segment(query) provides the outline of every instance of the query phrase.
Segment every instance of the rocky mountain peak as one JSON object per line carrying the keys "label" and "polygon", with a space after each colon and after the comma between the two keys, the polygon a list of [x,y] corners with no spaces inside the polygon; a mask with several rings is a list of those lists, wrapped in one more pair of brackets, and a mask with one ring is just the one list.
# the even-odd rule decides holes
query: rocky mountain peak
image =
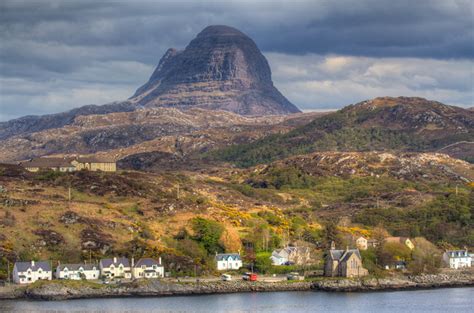
{"label": "rocky mountain peak", "polygon": [[238,30],[232,27],[224,25],[210,25],[203,29],[197,36],[197,38],[210,37],[214,37],[233,36],[239,36],[248,38],[245,34]]}
{"label": "rocky mountain peak", "polygon": [[139,88],[135,94],[130,100],[138,105],[146,107],[198,107],[208,109],[225,110],[245,115],[287,114],[300,111],[292,104],[274,87],[271,77],[271,72],[269,64],[253,40],[238,30],[228,26],[217,25],[207,27],[198,34],[183,51],[169,49],[161,59],[157,67],[146,84]]}

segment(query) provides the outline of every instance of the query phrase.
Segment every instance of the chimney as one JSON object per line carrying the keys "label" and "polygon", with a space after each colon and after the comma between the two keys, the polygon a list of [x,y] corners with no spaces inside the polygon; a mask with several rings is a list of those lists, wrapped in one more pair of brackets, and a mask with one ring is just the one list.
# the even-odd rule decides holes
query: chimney
{"label": "chimney", "polygon": [[335,242],[333,241],[331,241],[331,248],[329,249],[334,250],[335,250],[336,246],[335,248]]}
{"label": "chimney", "polygon": [[159,259],[159,264],[162,265],[162,260],[160,256]]}
{"label": "chimney", "polygon": [[134,257],[132,257],[131,260],[131,267],[134,267]]}
{"label": "chimney", "polygon": [[35,262],[33,259],[31,262],[31,266],[34,267],[35,266]]}
{"label": "chimney", "polygon": [[113,259],[114,264],[115,263],[117,263],[117,258],[115,256]]}
{"label": "chimney", "polygon": [[349,249],[349,246],[346,246],[346,251],[350,250]]}

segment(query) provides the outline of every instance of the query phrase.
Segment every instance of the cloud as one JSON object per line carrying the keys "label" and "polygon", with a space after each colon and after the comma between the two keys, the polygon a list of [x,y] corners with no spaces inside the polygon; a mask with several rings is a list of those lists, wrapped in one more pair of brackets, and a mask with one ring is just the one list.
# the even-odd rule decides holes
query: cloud
{"label": "cloud", "polygon": [[339,108],[348,104],[380,96],[418,96],[443,102],[449,104],[467,107],[472,106],[474,97],[474,77],[473,73],[474,61],[470,60],[445,60],[414,58],[392,58],[354,57],[333,55],[323,56],[315,54],[310,54],[301,56],[276,53],[265,53],[273,70],[273,79],[275,84],[289,100],[299,105],[301,109],[324,108]]}
{"label": "cloud", "polygon": [[[474,7],[471,0],[436,0],[420,1],[358,0],[238,1],[130,1],[56,0],[34,1],[2,0],[0,4],[0,100],[0,120],[28,114],[51,113],[90,103],[125,99],[146,81],[166,49],[173,47],[182,49],[206,26],[212,24],[226,24],[238,28],[250,36],[271,60],[276,83],[293,102],[303,108],[322,105],[340,106],[372,94],[425,95],[453,104],[472,105],[472,85],[474,50]],[[21,90],[11,82],[22,82]],[[461,75],[465,80],[457,79]]]}

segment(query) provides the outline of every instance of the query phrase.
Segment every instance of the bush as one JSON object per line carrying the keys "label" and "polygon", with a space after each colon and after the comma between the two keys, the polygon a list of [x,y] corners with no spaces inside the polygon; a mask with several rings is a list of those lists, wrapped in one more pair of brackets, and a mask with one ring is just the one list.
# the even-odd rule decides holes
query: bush
{"label": "bush", "polygon": [[271,270],[272,266],[271,259],[270,260],[271,253],[267,252],[261,252],[256,254],[255,265],[255,269],[260,273],[265,274],[269,272]]}

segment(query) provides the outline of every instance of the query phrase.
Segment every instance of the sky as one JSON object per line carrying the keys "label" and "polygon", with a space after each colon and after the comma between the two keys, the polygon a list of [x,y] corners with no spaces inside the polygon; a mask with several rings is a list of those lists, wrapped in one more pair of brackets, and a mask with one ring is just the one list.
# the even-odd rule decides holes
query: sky
{"label": "sky", "polygon": [[169,1],[25,0],[1,0],[0,5],[0,122],[26,115],[54,113],[89,104],[101,104],[128,99],[137,88],[146,82],[163,54],[170,46],[181,50],[207,25],[229,25],[242,31],[253,39],[271,64],[274,84],[292,102],[302,110],[333,109],[379,96],[418,96],[452,105],[467,107],[474,106],[474,0],[354,0],[223,1]]}

